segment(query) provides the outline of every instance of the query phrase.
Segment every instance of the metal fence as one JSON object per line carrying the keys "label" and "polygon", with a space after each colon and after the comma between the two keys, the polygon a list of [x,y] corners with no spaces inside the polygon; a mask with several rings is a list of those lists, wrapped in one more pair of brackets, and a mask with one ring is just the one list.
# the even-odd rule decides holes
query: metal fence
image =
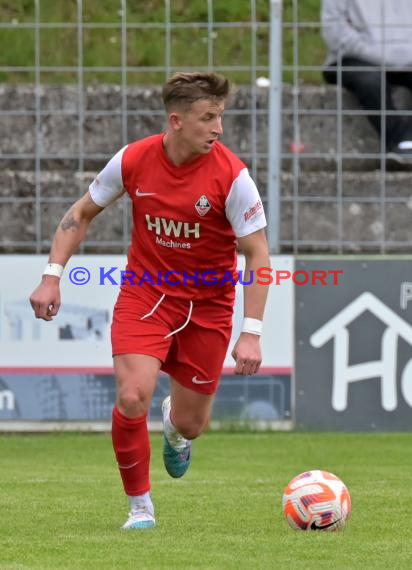
{"label": "metal fence", "polygon": [[[136,4],[125,0],[114,2],[110,21],[96,22],[87,7],[92,3],[81,0],[67,4],[67,20],[63,22],[50,21],[50,3],[45,0],[34,0],[32,15],[24,21],[14,18],[0,24],[3,41],[21,35],[21,41],[32,46],[24,63],[16,52],[16,61],[0,61],[0,74],[7,82],[1,93],[0,129],[3,133],[0,158],[3,174],[0,194],[1,218],[3,233],[0,245],[3,252],[43,252],[48,250],[53,228],[69,204],[86,190],[88,181],[121,146],[142,135],[134,126],[146,120],[157,127],[162,125],[163,111],[159,104],[151,104],[160,95],[156,88],[148,98],[144,96],[149,84],[160,84],[176,70],[212,69],[223,73],[248,92],[242,107],[227,109],[228,120],[246,121],[246,144],[236,150],[247,163],[255,179],[264,178],[258,171],[266,172],[267,151],[258,140],[258,117],[267,124],[267,102],[258,103],[257,76],[268,74],[269,3],[265,0],[248,0],[241,3],[248,13],[247,20],[235,21],[225,14],[224,2],[204,0],[204,21],[190,21],[190,10],[177,9],[181,3],[163,0],[151,4],[158,7],[158,22],[147,9],[142,9],[142,15],[132,11]],[[130,237],[129,206],[125,199],[120,206],[121,228],[110,228],[110,224],[101,223],[107,232],[103,236],[97,223],[82,246],[83,251],[126,251]],[[89,60],[88,52],[92,53],[97,41],[105,42],[107,61]],[[241,39],[242,53],[226,54],[224,61],[220,54],[226,42],[234,44],[234,36]],[[68,43],[66,53],[53,56],[54,47],[60,41]],[[152,40],[156,52],[139,59],[134,52],[145,51]],[[109,139],[103,147],[95,142],[105,137]],[[100,89],[107,102],[98,101]],[[268,99],[264,88],[263,98]]]}
{"label": "metal fence", "polygon": [[[102,21],[95,20],[92,7],[98,4],[87,0],[65,2],[64,21],[53,20],[55,3],[44,0],[33,0],[31,15],[22,18],[16,1],[7,21],[0,22],[0,33],[4,47],[9,40],[22,47],[9,57],[6,49],[0,50],[0,156],[0,198],[1,252],[48,252],[54,227],[67,207],[86,190],[89,180],[119,148],[131,140],[157,130],[164,120],[158,90],[147,85],[160,83],[176,70],[213,69],[227,75],[236,85],[239,93],[226,113],[227,129],[223,139],[248,165],[261,190],[269,221],[268,231],[272,252],[383,252],[404,251],[412,245],[409,213],[412,207],[408,171],[389,170],[382,147],[366,121],[365,113],[343,89],[324,86],[321,77],[323,55],[318,11],[313,21],[301,20],[298,0],[245,0],[234,1],[204,0],[202,21],[193,21],[191,3],[157,0],[147,3],[113,0],[110,14]],[[117,216],[101,214],[82,246],[82,252],[126,252],[130,236],[130,213],[127,199],[119,203]],[[91,57],[98,44],[104,45],[103,61]],[[309,37],[314,54],[303,39]]]}
{"label": "metal fence", "polygon": [[[310,21],[301,18],[303,1],[283,2],[289,6],[289,18],[283,21],[283,36],[290,48],[287,58],[283,57],[283,70],[288,86],[284,84],[282,110],[283,128],[281,217],[284,223],[280,238],[280,247],[295,252],[361,253],[370,252],[378,254],[409,251],[412,244],[410,179],[412,156],[403,165],[389,158],[385,146],[385,115],[391,115],[412,116],[412,94],[401,90],[394,94],[398,111],[385,110],[387,92],[386,73],[388,69],[382,64],[379,69],[381,80],[381,110],[365,110],[351,93],[342,88],[342,70],[341,61],[336,62],[337,86],[326,85],[323,76],[326,48],[322,40],[322,27],[319,8]],[[377,25],[385,46],[385,31],[388,25],[412,29],[412,22],[399,21],[388,24],[385,19],[384,0],[377,0],[376,5],[381,14]],[[382,122],[381,140],[366,119],[370,115],[380,115]],[[361,72],[376,71],[376,67],[364,67]],[[396,68],[412,73],[412,68]]]}

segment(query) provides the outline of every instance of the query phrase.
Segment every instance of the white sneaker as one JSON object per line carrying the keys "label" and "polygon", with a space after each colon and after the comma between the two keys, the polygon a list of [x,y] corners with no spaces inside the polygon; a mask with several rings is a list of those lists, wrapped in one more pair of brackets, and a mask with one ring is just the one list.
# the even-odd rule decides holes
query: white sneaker
{"label": "white sneaker", "polygon": [[143,504],[132,507],[134,508],[129,512],[128,519],[122,528],[125,529],[142,529],[151,528],[155,526],[154,510],[150,509],[149,505]]}

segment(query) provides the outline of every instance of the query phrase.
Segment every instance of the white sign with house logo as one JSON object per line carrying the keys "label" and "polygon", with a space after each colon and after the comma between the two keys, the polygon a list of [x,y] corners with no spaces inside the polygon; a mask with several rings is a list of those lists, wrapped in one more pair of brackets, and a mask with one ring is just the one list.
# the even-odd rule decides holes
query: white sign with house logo
{"label": "white sign with house logo", "polygon": [[327,285],[296,286],[296,412],[298,425],[326,429],[411,429],[412,423],[412,295],[408,295],[408,288],[404,285],[409,283],[411,263],[405,259],[381,260],[349,260],[344,258],[339,261],[333,260],[298,260],[296,270],[317,271],[342,270],[338,285],[333,285],[333,278],[328,276]]}
{"label": "white sign with house logo", "polygon": [[[342,411],[347,408],[348,400],[348,391],[350,383],[362,381],[373,378],[379,378],[381,383],[381,401],[383,409],[390,411],[395,410],[398,402],[396,381],[397,375],[397,349],[399,336],[412,346],[412,327],[370,292],[365,292],[357,298],[328,321],[310,337],[310,344],[317,349],[333,338],[334,342],[333,373],[332,406],[336,411]],[[349,365],[349,334],[347,326],[358,318],[365,311],[369,311],[385,324],[386,328],[382,336],[381,348],[382,352],[381,360],[369,361],[354,365]],[[402,394],[407,403],[412,407],[412,359],[410,359],[402,372],[401,381]]]}

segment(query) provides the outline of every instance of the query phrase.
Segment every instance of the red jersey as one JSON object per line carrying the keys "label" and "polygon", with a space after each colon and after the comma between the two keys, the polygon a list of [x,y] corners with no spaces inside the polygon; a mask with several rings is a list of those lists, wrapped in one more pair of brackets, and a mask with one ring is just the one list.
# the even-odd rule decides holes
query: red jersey
{"label": "red jersey", "polygon": [[206,298],[220,295],[233,288],[238,278],[236,267],[236,238],[252,233],[265,226],[266,222],[259,194],[242,161],[220,142],[216,142],[211,151],[179,166],[171,162],[163,147],[163,134],[158,134],[129,144],[113,158],[90,186],[91,196],[98,205],[105,206],[126,191],[133,203],[133,218],[134,226],[123,288],[133,292],[149,286],[162,293],[183,298]]}

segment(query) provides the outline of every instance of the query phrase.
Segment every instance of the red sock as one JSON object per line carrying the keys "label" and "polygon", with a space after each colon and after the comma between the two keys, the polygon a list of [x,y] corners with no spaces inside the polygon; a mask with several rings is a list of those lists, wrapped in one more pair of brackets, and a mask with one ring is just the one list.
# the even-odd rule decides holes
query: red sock
{"label": "red sock", "polygon": [[112,442],[124,488],[127,495],[134,496],[143,494],[150,490],[149,468],[150,456],[150,445],[146,419],[148,414],[135,418],[129,418],[123,415],[115,405],[113,410],[112,419]]}

